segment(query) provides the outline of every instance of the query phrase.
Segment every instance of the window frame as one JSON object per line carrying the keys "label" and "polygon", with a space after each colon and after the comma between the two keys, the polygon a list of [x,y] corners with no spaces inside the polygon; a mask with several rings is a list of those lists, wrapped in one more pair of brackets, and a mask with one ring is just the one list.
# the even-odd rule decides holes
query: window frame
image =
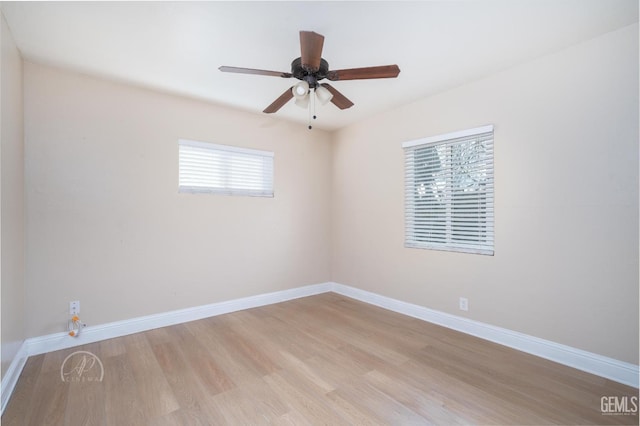
{"label": "window frame", "polygon": [[[405,170],[405,248],[413,248],[460,252],[493,256],[495,252],[494,229],[494,129],[493,124],[424,138],[403,143]],[[473,173],[480,173],[484,178],[475,194],[464,194],[453,182],[462,182],[462,178],[469,175],[454,174],[456,167],[452,167],[454,146],[467,142],[481,144],[485,154],[478,163],[486,168],[473,169]],[[422,180],[434,179],[430,187],[435,188],[439,183],[443,195],[441,200],[437,200],[438,194],[431,199],[424,198],[425,184],[420,181],[421,191],[417,187],[416,152],[425,149],[417,155],[428,158],[427,163],[434,159],[440,164],[445,160],[445,166],[439,169],[440,174],[436,177],[433,166],[427,166],[428,177],[422,176]],[[439,149],[448,151],[441,156],[440,152],[430,157],[424,153],[428,147],[435,152]],[[477,210],[470,210],[468,196],[472,201],[479,200]],[[416,214],[421,211],[428,216],[417,219]],[[475,216],[478,220],[476,226],[469,226]],[[453,212],[456,207],[461,211],[457,214]],[[444,180],[444,187],[441,181],[435,183],[436,179]],[[456,206],[456,194],[459,198]],[[430,204],[434,207],[423,207]],[[470,212],[475,215],[468,217]]]}
{"label": "window frame", "polygon": [[[261,197],[274,198],[274,152],[266,151],[180,138],[178,142],[178,193],[205,194],[219,194],[223,195]],[[190,149],[208,151],[221,157],[219,161],[221,168],[214,171],[216,179],[223,180],[219,186],[210,186],[188,183],[184,173],[187,166],[183,160],[183,154]],[[262,161],[261,166],[256,168],[249,165],[250,160]],[[247,181],[245,186],[237,184],[242,181],[242,175],[252,178],[251,182]],[[261,188],[249,188],[257,185]],[[262,171],[255,172],[261,167]],[[183,147],[188,147],[183,152]],[[234,166],[234,156],[236,160]],[[192,181],[198,178],[194,177]]]}

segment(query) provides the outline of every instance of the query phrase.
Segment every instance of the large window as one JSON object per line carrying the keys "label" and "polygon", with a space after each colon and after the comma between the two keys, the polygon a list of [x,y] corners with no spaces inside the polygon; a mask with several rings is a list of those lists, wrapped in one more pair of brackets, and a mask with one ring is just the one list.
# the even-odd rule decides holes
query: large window
{"label": "large window", "polygon": [[494,251],[494,185],[493,162],[493,125],[403,143],[405,158],[405,247],[455,251],[493,255]]}
{"label": "large window", "polygon": [[179,148],[179,192],[212,193],[235,195],[273,197],[273,153],[271,152],[180,139],[178,144]]}

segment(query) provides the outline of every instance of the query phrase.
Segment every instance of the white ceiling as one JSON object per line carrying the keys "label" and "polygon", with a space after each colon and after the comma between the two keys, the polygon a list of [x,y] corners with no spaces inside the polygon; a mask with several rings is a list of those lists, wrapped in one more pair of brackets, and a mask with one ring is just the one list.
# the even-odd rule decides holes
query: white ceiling
{"label": "white ceiling", "polygon": [[[25,59],[201,99],[261,114],[262,110],[297,80],[219,72],[217,67],[224,65],[290,72],[290,62],[300,55],[298,30],[310,30],[325,35],[323,55],[332,69],[398,64],[402,72],[397,79],[341,81],[331,84],[356,104],[343,112],[331,104],[317,109],[318,118],[315,127],[331,130],[343,127],[360,119],[468,82],[638,21],[638,0],[477,0],[472,1],[372,2],[69,2],[2,2],[1,7],[18,46]],[[308,113],[290,102],[269,119],[287,119],[307,124]]]}

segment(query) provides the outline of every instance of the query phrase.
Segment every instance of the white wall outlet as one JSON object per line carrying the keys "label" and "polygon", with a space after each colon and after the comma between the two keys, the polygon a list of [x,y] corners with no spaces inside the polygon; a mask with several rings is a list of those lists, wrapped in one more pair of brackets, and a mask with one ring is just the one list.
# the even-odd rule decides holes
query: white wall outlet
{"label": "white wall outlet", "polygon": [[70,315],[78,315],[80,311],[80,302],[78,301],[71,301],[69,307],[69,311]]}
{"label": "white wall outlet", "polygon": [[459,309],[463,311],[468,311],[469,308],[468,303],[468,299],[463,297],[460,297],[459,300]]}

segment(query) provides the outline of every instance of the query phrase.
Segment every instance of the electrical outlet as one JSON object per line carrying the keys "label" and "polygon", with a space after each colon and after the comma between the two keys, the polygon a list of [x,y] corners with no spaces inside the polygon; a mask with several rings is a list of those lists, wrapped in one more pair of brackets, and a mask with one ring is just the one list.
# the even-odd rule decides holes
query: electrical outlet
{"label": "electrical outlet", "polygon": [[70,315],[78,315],[80,311],[80,302],[78,301],[71,301],[69,305],[69,311]]}
{"label": "electrical outlet", "polygon": [[463,311],[468,311],[469,308],[468,303],[468,299],[463,297],[460,297],[459,302],[459,309]]}

